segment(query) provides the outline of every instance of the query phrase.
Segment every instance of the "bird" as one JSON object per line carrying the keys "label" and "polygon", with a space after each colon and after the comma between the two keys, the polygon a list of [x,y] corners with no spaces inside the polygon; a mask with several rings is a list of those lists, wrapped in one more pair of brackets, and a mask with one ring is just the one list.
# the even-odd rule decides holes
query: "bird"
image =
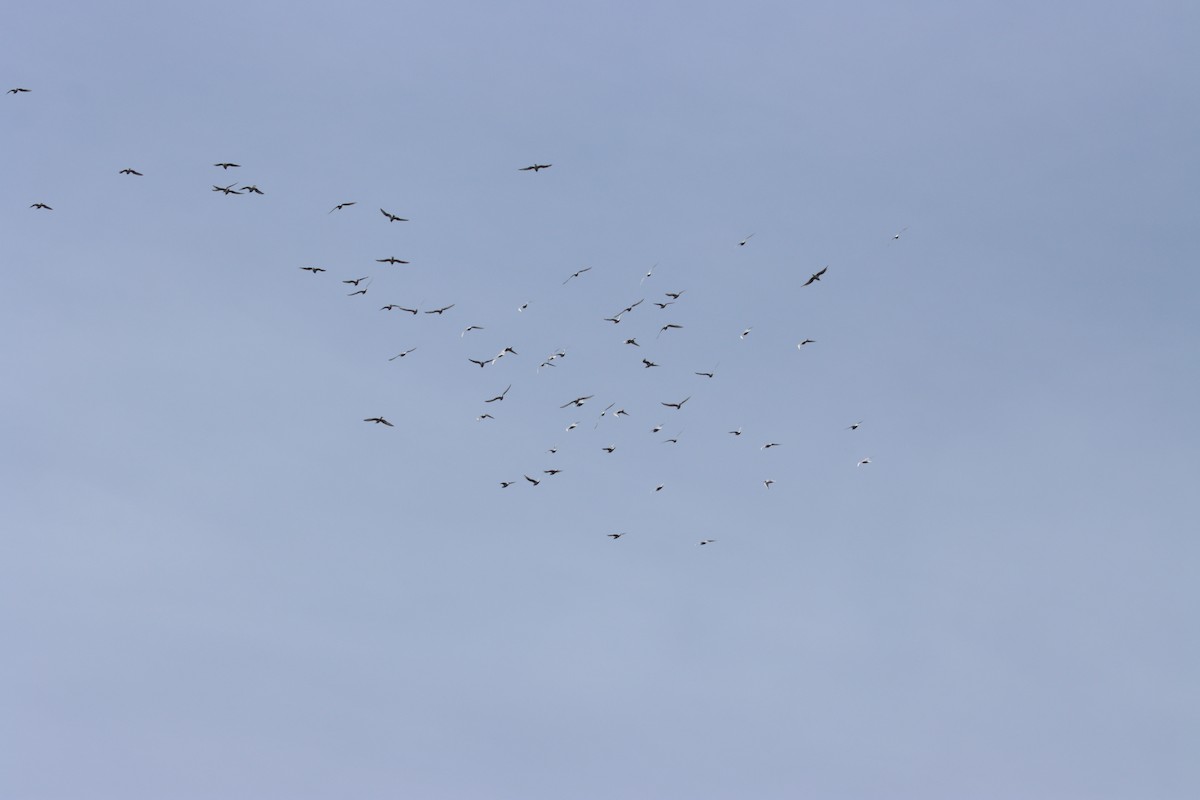
{"label": "bird", "polygon": [[815,342],[815,340],[809,339],[806,338],[797,344],[798,349]]}
{"label": "bird", "polygon": [[695,372],[694,374],[698,376],[706,377],[711,379],[715,376],[715,372]]}
{"label": "bird", "polygon": [[855,465],[859,467],[865,465],[872,463],[870,458],[863,458]]}
{"label": "bird", "polygon": [[529,482],[535,486],[537,486],[540,482],[539,480],[532,478],[527,475],[522,476]]}
{"label": "bird", "polygon": [[143,174],[131,168],[126,168],[119,171],[119,174],[126,175],[143,176]]}
{"label": "bird", "polygon": [[36,202],[29,207],[35,209],[53,210],[51,207],[44,203],[40,202]]}
{"label": "bird", "polygon": [[402,358],[413,352],[418,348],[414,347],[388,359],[389,361],[393,361],[399,358]]}
{"label": "bird", "polygon": [[743,430],[742,428],[738,428],[737,430],[730,431],[727,433],[734,435],[734,436],[738,436],[742,435]]}
{"label": "bird", "polygon": [[771,449],[769,448],[780,446],[780,443],[774,442],[770,442],[764,445],[759,449]]}
{"label": "bird", "polygon": [[362,421],[366,422],[370,422],[378,424],[382,424],[391,427],[395,426],[384,418],[380,416],[380,417],[367,418]]}
{"label": "bird", "polygon": [[579,423],[577,422],[573,422],[564,430],[568,431],[572,430],[577,427]]}
{"label": "bird", "polygon": [[393,304],[388,304],[380,309],[388,311],[397,310],[405,311],[415,316],[418,312],[418,309],[408,308]]}
{"label": "bird", "polygon": [[338,210],[342,210],[343,208],[351,206],[356,204],[356,201],[351,201],[338,204],[327,213],[331,213]]}
{"label": "bird", "polygon": [[248,185],[243,187],[243,190],[249,193],[253,194],[264,195],[265,193],[260,190],[256,185]]}
{"label": "bird", "polygon": [[661,491],[664,487],[666,485],[657,485],[654,491],[657,492]]}
{"label": "bird", "polygon": [[19,88],[13,88],[7,91],[8,94],[28,93],[32,91],[27,88],[23,88],[17,87]]}
{"label": "bird", "polygon": [[674,301],[660,302],[655,301],[654,304],[661,309],[665,310],[665,308],[676,303]]}
{"label": "bird", "polygon": [[607,537],[616,540],[622,537],[627,534],[624,532],[620,532],[618,533],[614,533],[606,534]]}
{"label": "bird", "polygon": [[403,222],[409,221],[408,219],[399,217],[399,216],[392,214],[381,208],[380,210],[383,215],[388,218],[389,222],[394,222],[398,221]]}
{"label": "bird", "polygon": [[616,447],[615,445],[611,445],[602,448],[603,451],[610,454],[615,451]]}
{"label": "bird", "polygon": [[678,443],[678,438],[669,438],[663,441],[662,443],[669,443],[674,444]]}
{"label": "bird", "polygon": [[475,418],[478,420],[495,419],[492,415],[485,413]]}
{"label": "bird", "polygon": [[863,421],[859,421],[847,427],[847,430],[857,430],[861,425]]}
{"label": "bird", "polygon": [[677,324],[671,323],[663,326],[660,330],[658,335],[661,336],[661,333],[671,329],[682,329],[684,326]]}
{"label": "bird", "polygon": [[623,342],[627,345],[640,346],[636,340],[636,338],[630,338]]}
{"label": "bird", "polygon": [[681,410],[683,404],[687,402],[690,398],[690,395],[677,403],[669,403],[663,402],[660,404],[670,408],[674,408],[677,410]]}
{"label": "bird", "polygon": [[712,543],[716,541],[715,539],[704,539],[698,543],[702,546]]}
{"label": "bird", "polygon": [[532,171],[536,172],[550,167],[553,165],[551,164],[539,164],[535,163],[535,164],[521,168],[517,171]]}
{"label": "bird", "polygon": [[653,272],[657,265],[657,262],[647,271],[640,282],[641,285],[646,279],[651,277]]}
{"label": "bird", "polygon": [[586,400],[592,399],[594,395],[590,396],[582,396],[561,405],[560,408],[565,408],[573,405],[580,408]]}
{"label": "bird", "polygon": [[651,433],[656,433],[660,431],[661,431],[664,426],[661,424],[657,425],[651,429]]}
{"label": "bird", "polygon": [[771,479],[768,479],[763,481],[764,485],[768,490],[775,481]]}
{"label": "bird", "polygon": [[751,332],[752,328],[747,328],[741,333],[739,338],[742,339],[746,338],[750,332]]}
{"label": "bird", "polygon": [[517,310],[519,311],[517,312],[522,312],[528,308],[529,304],[530,303],[526,302],[519,306]]}
{"label": "bird", "polygon": [[749,239],[753,237],[753,233],[746,237],[737,244],[740,246],[745,246]]}
{"label": "bird", "polygon": [[241,166],[235,163],[229,162],[222,162],[214,164],[214,166],[222,168],[226,170],[230,168],[236,168]]}
{"label": "bird", "polygon": [[906,226],[892,236],[892,240],[899,240],[902,234],[907,230],[908,230],[908,226]]}
{"label": "bird", "polygon": [[817,272],[812,275],[802,286],[807,286],[815,282],[820,280],[822,275],[827,271],[829,265],[827,265],[821,269]]}
{"label": "bird", "polygon": [[389,258],[376,259],[376,263],[401,264],[409,264],[410,262],[395,258],[396,257],[387,257]]}
{"label": "bird", "polygon": [[347,296],[350,297],[360,295],[364,295],[368,292],[368,288],[364,288],[354,292],[348,294]]}
{"label": "bird", "polygon": [[309,271],[314,274],[327,271],[326,269],[318,267],[307,266],[299,268],[304,271]]}
{"label": "bird", "polygon": [[242,191],[231,188],[236,185],[236,182],[225,187],[214,185],[212,191],[217,192],[222,192],[227,195],[234,194],[242,194]]}
{"label": "bird", "polygon": [[556,454],[558,450],[558,448],[556,447],[552,447],[547,450],[548,453],[552,454]]}
{"label": "bird", "polygon": [[490,364],[492,360],[479,360],[468,358],[469,362],[476,364],[482,368]]}
{"label": "bird", "polygon": [[483,326],[470,325],[460,334],[460,338],[465,337],[465,333],[475,330],[484,330]]}
{"label": "bird", "polygon": [[490,403],[503,400],[509,389],[511,389],[511,383],[503,392],[496,396],[483,402]]}
{"label": "bird", "polygon": [[629,412],[622,408],[623,409],[619,409],[613,414],[614,418],[618,418],[622,416],[630,416]]}
{"label": "bird", "polygon": [[604,321],[609,321],[615,324],[619,324],[621,320],[621,316],[619,313],[616,317],[604,318],[603,322]]}
{"label": "bird", "polygon": [[501,488],[507,488],[515,482],[513,481],[502,481],[500,484]]}
{"label": "bird", "polygon": [[645,368],[649,368],[656,367],[660,366],[660,365],[647,359],[642,359],[642,362]]}
{"label": "bird", "polygon": [[347,280],[343,280],[342,283],[351,285],[358,286],[361,281],[366,279],[367,275],[362,278]]}
{"label": "bird", "polygon": [[566,280],[563,281],[563,286],[572,279],[578,277],[584,273],[591,270],[591,267],[585,267],[569,276]]}
{"label": "bird", "polygon": [[668,297],[677,301],[686,290],[682,290],[678,292],[667,292],[663,294]]}
{"label": "bird", "polygon": [[456,304],[450,304],[450,305],[443,307],[431,310],[425,312],[423,313],[430,314],[435,314],[440,315],[454,306]]}
{"label": "bird", "polygon": [[543,470],[543,473],[553,476],[558,474],[563,470],[555,468]]}
{"label": "bird", "polygon": [[635,308],[644,302],[644,297],[626,307],[620,313],[622,314],[630,312]]}

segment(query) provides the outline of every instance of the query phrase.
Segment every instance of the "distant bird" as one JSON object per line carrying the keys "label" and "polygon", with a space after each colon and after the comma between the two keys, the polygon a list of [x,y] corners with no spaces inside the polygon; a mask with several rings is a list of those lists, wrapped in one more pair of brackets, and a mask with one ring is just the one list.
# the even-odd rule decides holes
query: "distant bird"
{"label": "distant bird", "polygon": [[450,304],[450,305],[443,307],[431,310],[425,312],[423,313],[429,314],[433,314],[442,315],[446,311],[454,307],[455,304]]}
{"label": "distant bird", "polygon": [[610,454],[615,451],[616,448],[615,445],[611,445],[602,448],[603,451]]}
{"label": "distant bird", "polygon": [[573,405],[580,408],[586,400],[592,399],[594,395],[591,396],[582,396],[561,405],[560,408],[565,408]]}
{"label": "distant bird", "polygon": [[389,222],[404,222],[409,221],[408,219],[399,217],[399,216],[392,214],[381,208],[380,210],[383,215],[388,218]]}
{"label": "distant bird", "polygon": [[614,414],[614,418],[618,418],[622,416],[631,416],[626,410],[622,408],[617,410]]}
{"label": "distant bird", "polygon": [[769,448],[780,446],[780,443],[775,442],[771,442],[763,445],[760,449],[771,449]]}
{"label": "distant bird", "polygon": [[356,201],[347,202],[341,203],[337,205],[328,212],[330,214],[334,212],[356,204]]}
{"label": "distant bird", "polygon": [[369,286],[368,288],[364,288],[354,292],[348,294],[347,296],[349,297],[361,295],[365,295],[368,291]]}
{"label": "distant bird", "polygon": [[476,417],[477,420],[496,419],[492,415],[486,413]]}
{"label": "distant bird", "polygon": [[653,272],[657,265],[657,263],[651,267],[645,274],[640,282],[641,285],[646,279],[651,277]]}
{"label": "distant bird", "polygon": [[682,325],[676,324],[671,323],[663,326],[660,330],[658,335],[661,336],[661,333],[673,329],[681,329],[684,327]]}
{"label": "distant bird", "polygon": [[872,463],[870,458],[863,458],[855,465],[859,467],[865,465]]}
{"label": "distant bird", "polygon": [[236,194],[242,194],[242,191],[233,189],[232,187],[236,186],[236,182],[225,187],[214,185],[212,191],[217,192],[222,192],[227,195]]}
{"label": "distant bird", "polygon": [[13,88],[7,91],[8,94],[28,93],[32,91],[27,88],[21,88]]}
{"label": "distant bird", "polygon": [[555,468],[543,470],[543,473],[553,476],[558,474],[563,470]]}
{"label": "distant bird", "polygon": [[807,286],[815,282],[820,280],[822,275],[827,271],[829,265],[827,265],[821,269],[817,272],[812,275],[802,286]]}
{"label": "distant bird", "polygon": [[[579,423],[577,422],[573,422],[564,430],[568,431],[572,430],[577,427]],[[569,405],[571,404],[566,404]]]}
{"label": "distant bird", "polygon": [[892,236],[892,240],[899,240],[901,236],[904,232],[908,230],[908,226],[906,226]]}
{"label": "distant bird", "polygon": [[484,330],[483,326],[470,325],[460,334],[460,338],[465,337],[465,333],[470,332],[476,330]]}
{"label": "distant bird", "polygon": [[609,321],[615,324],[619,324],[621,320],[621,316],[619,313],[616,317],[604,318],[603,322],[604,321]]}
{"label": "distant bird", "polygon": [[614,540],[618,539],[622,537],[627,534],[624,532],[620,532],[618,533],[614,533],[606,534],[607,537]]}
{"label": "distant bird", "polygon": [[407,308],[393,304],[388,304],[380,309],[388,311],[397,310],[405,311],[415,316],[418,313],[418,309]]}
{"label": "distant bird", "polygon": [[738,436],[742,435],[743,430],[744,429],[740,428],[739,429],[727,432],[730,434],[735,435],[733,436]]}
{"label": "distant bird", "polygon": [[659,302],[655,301],[654,304],[660,308],[665,310],[669,305],[675,304],[675,301]]}
{"label": "distant bird", "polygon": [[855,423],[854,423],[850,426],[848,426],[847,430],[856,430],[861,426],[862,422],[860,421]]}
{"label": "distant bird", "polygon": [[222,162],[214,164],[214,166],[222,168],[226,170],[230,168],[236,168],[241,166],[235,163],[229,162]]}
{"label": "distant bird", "polygon": [[690,395],[677,403],[670,403],[662,402],[661,405],[678,410],[681,410],[683,404],[687,402],[690,398]]}
{"label": "distant bird", "polygon": [[716,541],[715,539],[704,539],[698,543],[702,546],[709,544],[710,544]]}
{"label": "distant bird", "polygon": [[468,358],[469,362],[476,364],[482,368],[492,363],[491,360],[479,360]]}
{"label": "distant bird", "polygon": [[519,167],[519,171],[532,171],[536,172],[550,167],[553,165],[551,164],[538,164],[534,164],[526,167],[520,168]]}
{"label": "distant bird", "polygon": [[351,285],[358,286],[361,281],[365,279],[370,276],[364,276],[363,278],[347,280],[343,280],[342,283]]}
{"label": "distant bird", "polygon": [[738,243],[739,246],[745,246],[749,239],[756,235],[752,233]]}
{"label": "distant bird", "polygon": [[265,193],[260,190],[256,185],[248,185],[243,187],[243,190],[249,193],[253,194],[264,195]]}
{"label": "distant bird", "polygon": [[768,490],[775,481],[771,479],[768,479],[763,481],[764,485]]}
{"label": "distant bird", "polygon": [[388,359],[389,361],[393,361],[399,358],[402,358],[413,352],[418,348],[414,347]]}
{"label": "distant bird", "polygon": [[678,443],[678,438],[669,438],[663,441],[662,443],[669,443],[674,444]]}
{"label": "distant bird", "polygon": [[119,174],[125,175],[142,176],[144,174],[130,168],[126,168],[119,171]]}
{"label": "distant bird", "polygon": [[644,298],[643,298],[630,305],[624,308],[620,313],[622,315],[626,313],[630,312],[635,308],[644,302]]}
{"label": "distant bird", "polygon": [[299,268],[304,271],[309,271],[314,274],[322,272],[326,272],[327,270],[323,268],[317,267],[308,266]]}
{"label": "distant bird", "polygon": [[498,401],[502,401],[507,393],[511,387],[511,383],[503,392],[496,396],[483,402],[490,403]]}
{"label": "distant bird", "polygon": [[51,207],[44,203],[40,202],[36,202],[29,207],[35,209],[53,210]]}
{"label": "distant bird", "polygon": [[526,302],[519,306],[517,310],[519,311],[517,312],[522,312],[528,308],[529,304],[530,303]]}
{"label": "distant bird", "polygon": [[752,328],[747,328],[741,333],[739,338],[742,339],[746,338],[750,332],[751,332]]}
{"label": "distant bird", "polygon": [[569,276],[567,279],[563,281],[563,286],[572,279],[578,277],[584,273],[591,270],[591,267],[585,267]]}
{"label": "distant bird", "polygon": [[642,359],[642,362],[645,368],[649,368],[656,367],[660,366],[660,365],[647,359]]}
{"label": "distant bird", "polygon": [[806,338],[797,344],[798,349],[815,342],[815,340],[809,339]]}
{"label": "distant bird", "polygon": [[629,338],[624,341],[624,344],[629,345],[637,346],[641,347],[638,343],[635,338]]}
{"label": "distant bird", "polygon": [[507,488],[512,485],[515,481],[502,481],[500,484],[501,488]]}
{"label": "distant bird", "polygon": [[409,264],[410,262],[398,259],[394,257],[387,257],[389,258],[376,259],[377,263],[400,264]]}
{"label": "distant bird", "polygon": [[663,489],[665,485],[659,485],[655,487],[655,492],[659,492]]}
{"label": "distant bird", "polygon": [[548,453],[552,454],[556,454],[558,450],[558,448],[556,447],[552,447],[547,450]]}
{"label": "distant bird", "polygon": [[661,431],[664,426],[661,424],[657,425],[651,429],[651,433],[656,433]]}
{"label": "distant bird", "polygon": [[372,418],[367,418],[362,421],[366,422],[370,422],[378,424],[382,424],[390,427],[394,427],[394,425],[382,417],[374,417]]}
{"label": "distant bird", "polygon": [[694,374],[698,376],[706,377],[711,379],[715,376],[715,372],[695,372]]}
{"label": "distant bird", "polygon": [[664,292],[665,296],[666,296],[677,301],[686,290],[682,290],[678,292]]}
{"label": "distant bird", "polygon": [[537,486],[540,482],[539,480],[532,478],[527,475],[522,476],[529,482],[535,486]]}

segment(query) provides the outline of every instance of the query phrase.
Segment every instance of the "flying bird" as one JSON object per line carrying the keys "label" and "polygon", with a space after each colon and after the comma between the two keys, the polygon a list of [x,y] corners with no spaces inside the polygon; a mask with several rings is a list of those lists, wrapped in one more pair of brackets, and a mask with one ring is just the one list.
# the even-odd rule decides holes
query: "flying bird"
{"label": "flying bird", "polygon": [[684,327],[682,325],[676,324],[671,323],[663,326],[660,330],[658,335],[661,336],[661,333],[671,329],[681,329]]}
{"label": "flying bird", "polygon": [[738,436],[742,435],[743,430],[744,429],[740,428],[739,429],[727,432],[730,434],[735,435],[733,436]]}
{"label": "flying bird", "polygon": [[700,546],[706,545],[712,543],[716,541],[715,539],[704,539],[699,542]]}
{"label": "flying bird", "polygon": [[661,424],[657,425],[651,429],[651,433],[656,433],[660,431],[661,431],[664,426]]}
{"label": "flying bird", "polygon": [[126,175],[143,176],[143,174],[131,168],[126,168],[119,171],[119,174]]}
{"label": "flying bird", "polygon": [[413,315],[418,314],[418,309],[412,309],[396,305],[397,304],[389,304],[381,308],[381,310],[391,311],[394,310],[399,310],[407,312]]}
{"label": "flying bird", "polygon": [[256,185],[248,185],[243,187],[243,190],[249,193],[253,194],[264,195],[265,193],[260,190]]}
{"label": "flying bird", "polygon": [[229,168],[236,168],[241,166],[235,163],[229,162],[222,162],[214,164],[214,166],[222,168],[226,170]]}
{"label": "flying bird", "polygon": [[615,451],[616,448],[615,445],[611,445],[602,448],[603,451],[610,454]]}
{"label": "flying bird", "polygon": [[565,408],[573,405],[580,408],[584,403],[586,401],[594,397],[594,396],[581,396],[560,406],[560,408]]}
{"label": "flying bird", "polygon": [[584,273],[591,270],[591,267],[585,267],[569,276],[566,280],[563,281],[563,286],[572,279],[578,277]]}
{"label": "flying bird", "polygon": [[698,376],[706,377],[711,379],[715,376],[715,372],[695,372],[694,374]]}
{"label": "flying bird", "polygon": [[498,401],[502,401],[507,393],[511,387],[511,383],[502,393],[490,399],[483,401],[486,403],[490,403]]}
{"label": "flying bird", "polygon": [[870,458],[863,458],[855,465],[859,467],[865,465],[872,463]]}
{"label": "flying bird", "polygon": [[660,302],[655,301],[654,304],[660,308],[664,310],[670,305],[676,304],[674,301]]}
{"label": "flying bird", "polygon": [[660,366],[660,365],[647,359],[642,359],[642,362],[645,368],[649,368],[656,367]]}
{"label": "flying bird", "polygon": [[470,332],[474,330],[484,330],[483,326],[470,325],[460,334],[460,338],[465,337],[465,333]]}
{"label": "flying bird", "polygon": [[763,445],[760,449],[771,449],[769,448],[780,446],[780,443],[775,442],[771,442]]}
{"label": "flying bird", "polygon": [[543,473],[553,476],[558,474],[563,470],[555,468],[543,470]]}
{"label": "flying bird", "polygon": [[341,203],[337,205],[328,212],[330,214],[334,212],[356,204],[356,201],[347,202]]}
{"label": "flying bird", "polygon": [[35,209],[53,210],[51,207],[44,203],[40,202],[36,202],[29,207]]}
{"label": "flying bird", "polygon": [[519,167],[519,171],[532,171],[536,172],[542,169],[548,168],[552,166],[552,164],[538,164],[534,164],[526,167],[520,168]]}
{"label": "flying bird", "polygon": [[397,222],[395,221],[404,222],[409,221],[408,219],[399,217],[399,216],[392,214],[381,208],[380,210],[383,215],[388,218],[389,222]]}
{"label": "flying bird", "polygon": [[519,311],[517,312],[522,312],[528,308],[529,304],[530,303],[526,302],[519,306],[517,310]]}
{"label": "flying bird", "polygon": [[856,430],[861,426],[862,422],[860,421],[855,423],[854,423],[850,426],[848,426],[847,430]]}
{"label": "flying bird", "polygon": [[502,481],[500,484],[501,488],[507,488],[515,482],[513,481]]}
{"label": "flying bird", "polygon": [[681,410],[683,404],[687,402],[690,398],[690,395],[677,403],[670,403],[662,402],[661,404],[667,407],[676,409],[677,410]]}
{"label": "flying bird", "polygon": [[802,286],[807,286],[815,282],[820,280],[822,275],[827,271],[829,265],[827,265],[821,269],[817,272],[812,275]]}
{"label": "flying bird", "polygon": [[[564,430],[568,431],[572,430],[577,427],[579,423],[577,422],[573,422]],[[569,405],[571,404],[566,404]]]}
{"label": "flying bird", "polygon": [[357,291],[348,294],[347,296],[350,297],[360,295],[364,295],[368,292],[368,288],[364,288]]}
{"label": "flying bird", "polygon": [[621,316],[619,313],[616,317],[604,318],[603,322],[604,321],[609,321],[615,324],[619,324],[621,320]]}
{"label": "flying bird", "polygon": [[640,347],[635,338],[629,338],[624,341],[624,344],[629,345],[638,346]]}
{"label": "flying bird", "polygon": [[475,418],[478,420],[495,419],[492,415],[485,413]]}
{"label": "flying bird", "polygon": [[537,486],[540,482],[539,480],[532,478],[527,475],[522,476],[529,482],[535,486]]}
{"label": "flying bird", "polygon": [[739,338],[742,339],[746,338],[750,332],[751,332],[752,328],[747,328],[741,333]]}
{"label": "flying bird", "polygon": [[304,271],[309,271],[314,274],[327,271],[326,269],[318,267],[307,266],[299,268]]}
{"label": "flying bird", "polygon": [[470,362],[478,365],[482,368],[490,364],[492,360],[479,360],[468,358]]}
{"label": "flying bird", "polygon": [[409,264],[410,262],[398,259],[394,257],[387,257],[389,258],[376,259],[377,263],[400,264]]}
{"label": "flying bird", "polygon": [[753,233],[746,237],[737,244],[740,246],[745,246],[749,239],[753,237]]}
{"label": "flying bird", "polygon": [[431,310],[425,312],[423,313],[430,314],[436,314],[440,315],[454,306],[456,304],[450,304],[450,305],[443,307]]}
{"label": "flying bird", "polygon": [[351,285],[358,286],[361,281],[365,280],[370,276],[365,276],[359,279],[343,280],[342,283]]}
{"label": "flying bird", "polygon": [[622,537],[627,534],[624,532],[620,532],[618,533],[614,533],[606,534],[607,537],[616,540]]}
{"label": "flying bird", "polygon": [[13,88],[7,91],[8,94],[28,93],[32,91],[27,88],[21,88]]}
{"label": "flying bird", "polygon": [[399,358],[402,358],[413,352],[418,348],[414,347],[388,359],[389,361],[393,361]]}
{"label": "flying bird", "polygon": [[892,236],[892,240],[899,240],[904,232],[908,230],[908,226],[906,226]]}
{"label": "flying bird", "polygon": [[809,339],[806,338],[797,344],[798,349],[815,342],[815,340]]}
{"label": "flying bird", "polygon": [[664,487],[666,485],[659,485],[657,486],[656,486],[654,491],[657,492],[661,491]]}
{"label": "flying bird", "polygon": [[663,294],[668,297],[674,300],[678,300],[681,296],[687,290],[682,290],[678,292],[667,292]]}
{"label": "flying bird", "polygon": [[217,192],[222,192],[227,195],[234,194],[242,194],[242,191],[233,189],[232,187],[236,186],[236,182],[225,187],[214,185],[212,191]]}
{"label": "flying bird", "polygon": [[768,490],[775,481],[771,479],[768,479],[763,481],[764,485]]}
{"label": "flying bird", "polygon": [[640,282],[641,285],[646,279],[651,277],[653,272],[657,265],[657,262],[647,271]]}
{"label": "flying bird", "polygon": [[372,418],[367,418],[362,421],[366,422],[370,422],[378,424],[382,424],[390,427],[394,427],[394,425],[382,417],[374,417]]}

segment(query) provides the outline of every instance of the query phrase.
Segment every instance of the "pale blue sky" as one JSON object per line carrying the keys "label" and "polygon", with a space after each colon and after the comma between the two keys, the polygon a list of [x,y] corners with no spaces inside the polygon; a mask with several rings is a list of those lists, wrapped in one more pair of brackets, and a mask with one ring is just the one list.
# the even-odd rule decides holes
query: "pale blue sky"
{"label": "pale blue sky", "polygon": [[[1196,632],[1197,316],[1198,12],[1191,3],[641,4],[104,4],[41,2],[7,16],[0,49],[0,97],[0,326],[6,365],[0,470],[0,796],[7,798],[547,798],[1194,798],[1200,791],[1200,643]],[[379,311],[384,304],[455,307],[441,316]],[[236,180],[266,194],[226,197],[210,189]],[[482,371],[466,360],[518,350]],[[366,297],[341,283],[370,275]],[[617,326],[602,320],[643,297]]]}

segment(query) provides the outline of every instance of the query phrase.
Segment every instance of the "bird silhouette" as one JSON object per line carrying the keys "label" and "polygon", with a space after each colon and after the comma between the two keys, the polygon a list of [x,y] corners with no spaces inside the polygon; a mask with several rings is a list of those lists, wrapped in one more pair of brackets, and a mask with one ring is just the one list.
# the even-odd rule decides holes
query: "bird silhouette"
{"label": "bird silhouette", "polygon": [[393,361],[397,359],[406,357],[409,354],[413,352],[418,348],[415,347],[408,350],[402,352],[388,359],[389,361]]}
{"label": "bird silhouette", "polygon": [[381,208],[380,210],[383,215],[388,218],[389,222],[405,222],[410,220],[400,217],[389,212]]}
{"label": "bird silhouette", "polygon": [[332,208],[328,213],[332,213],[335,211],[341,210],[345,208],[356,204],[356,201],[347,202],[341,203]]}
{"label": "bird silhouette", "polygon": [[827,270],[829,266],[825,266],[820,270],[812,275],[802,286],[807,286],[815,282],[820,280]]}
{"label": "bird silhouette", "polygon": [[428,314],[433,314],[442,315],[446,311],[454,307],[455,304],[451,304],[444,307],[426,311],[423,313]]}
{"label": "bird silhouette", "polygon": [[36,202],[29,207],[35,209],[53,210],[51,207],[44,203],[40,202]]}
{"label": "bird silhouette", "polygon": [[409,264],[410,262],[406,261],[393,257],[387,257],[389,258],[376,259],[376,263],[401,264]]}
{"label": "bird silhouette", "polygon": [[678,410],[681,410],[682,406],[690,399],[690,396],[685,398],[677,403],[670,403],[662,402],[661,405]]}
{"label": "bird silhouette", "polygon": [[133,169],[129,168],[124,169],[120,170],[119,174],[126,175],[143,176],[143,174]]}
{"label": "bird silhouette", "polygon": [[382,417],[374,417],[372,418],[367,418],[362,421],[366,422],[370,422],[378,424],[382,424],[389,427],[394,427],[394,425]]}
{"label": "bird silhouette", "polygon": [[517,171],[532,171],[537,172],[543,169],[549,168],[553,164],[536,164],[535,164],[521,168]]}
{"label": "bird silhouette", "polygon": [[235,163],[229,162],[222,162],[214,164],[214,166],[219,167],[226,170],[230,168],[237,168],[241,166]]}
{"label": "bird silhouette", "polygon": [[489,399],[484,401],[486,403],[490,403],[498,401],[503,401],[507,393],[511,387],[511,383],[502,393]]}

